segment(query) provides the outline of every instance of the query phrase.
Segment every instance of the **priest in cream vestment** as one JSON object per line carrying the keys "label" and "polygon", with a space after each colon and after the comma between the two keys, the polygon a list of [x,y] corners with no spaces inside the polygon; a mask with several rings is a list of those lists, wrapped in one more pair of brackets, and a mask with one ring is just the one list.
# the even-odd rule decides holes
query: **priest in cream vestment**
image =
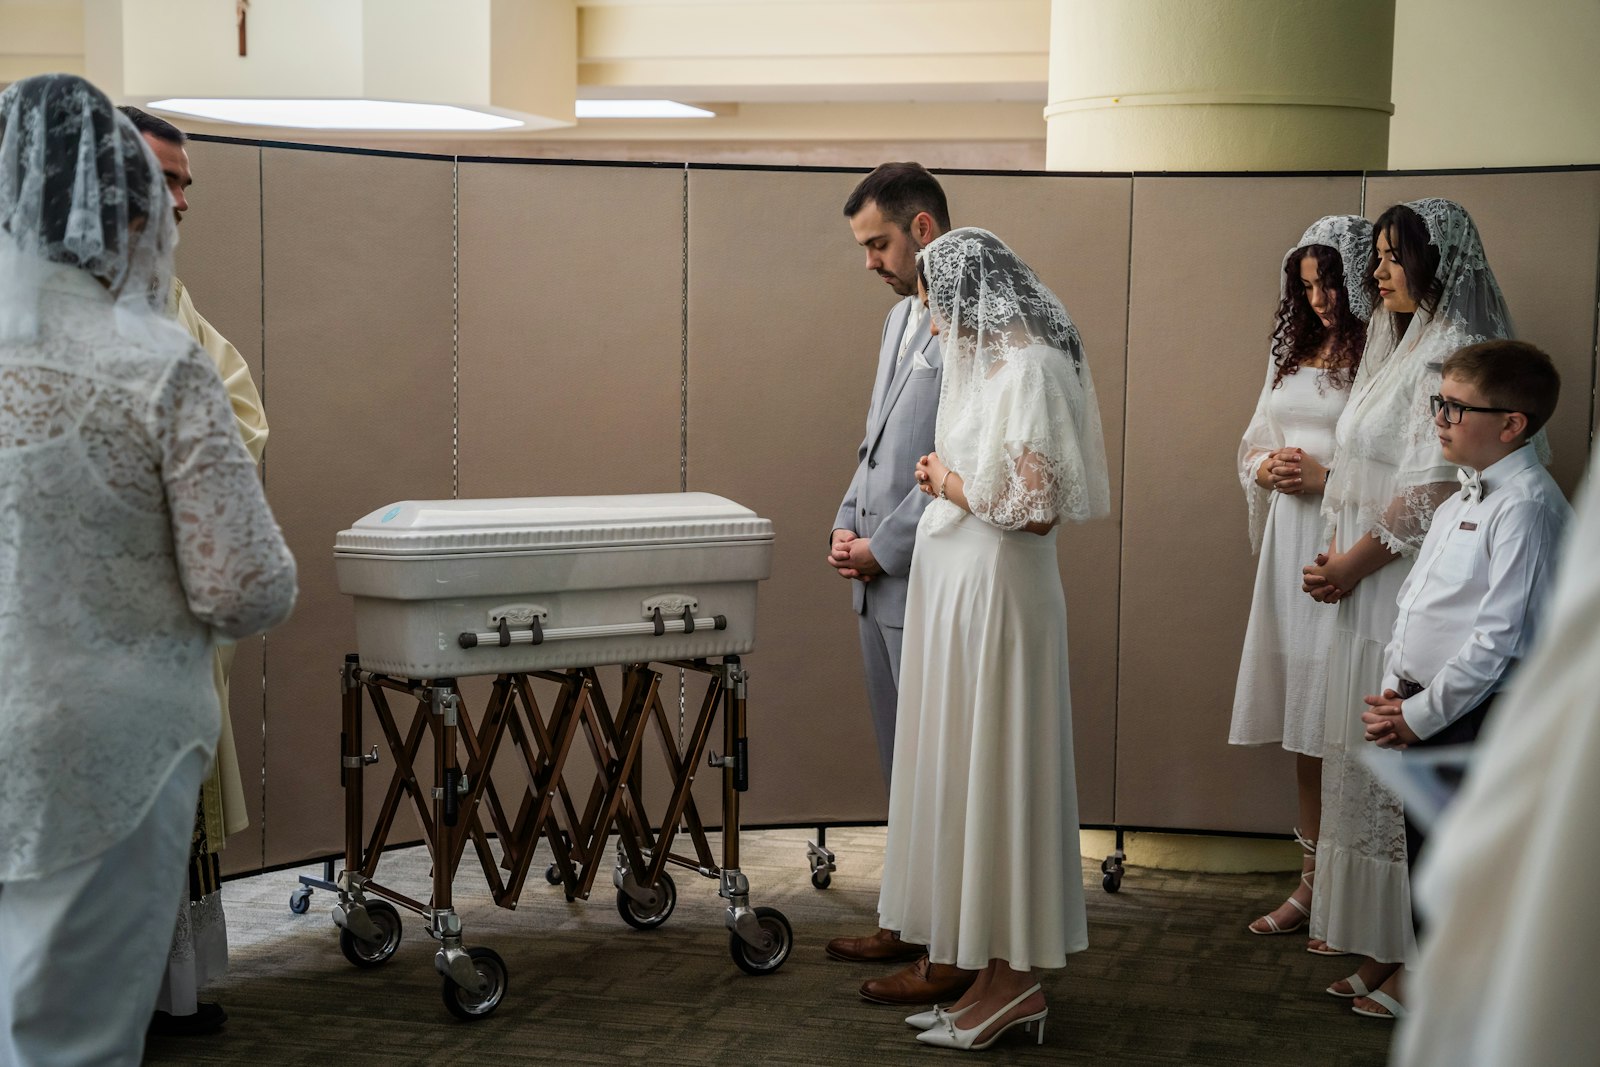
{"label": "priest in cream vestment", "polygon": [[[215,1031],[227,1018],[218,1005],[199,1003],[198,990],[227,971],[226,930],[221,908],[219,852],[228,836],[246,828],[249,823],[229,711],[228,678],[234,655],[234,644],[218,637],[213,651],[213,679],[220,708],[221,730],[214,763],[201,788],[191,853],[188,889],[181,904],[152,1032],[191,1035]],[[258,390],[239,351],[198,313],[183,283],[174,276],[167,310],[209,356],[224,385],[236,426],[252,459],[259,465],[269,432]],[[172,124],[130,105],[119,108],[139,131],[161,167],[177,221],[181,222],[189,207],[186,195],[193,181],[185,134]]]}
{"label": "priest in cream vestment", "polygon": [[[202,1009],[198,991],[227,970],[226,928],[221,906],[218,853],[227,837],[248,827],[249,821],[229,712],[229,675],[235,651],[234,643],[219,639],[213,650],[213,678],[221,713],[221,731],[214,764],[201,788],[187,890],[182,902],[165,977],[157,1006],[167,1017],[164,1029],[191,1019],[197,1032],[213,1030],[226,1016],[213,1004]],[[174,277],[169,311],[210,357],[225,387],[237,428],[252,458],[260,464],[269,432],[259,392],[239,351],[200,315],[182,282]]]}

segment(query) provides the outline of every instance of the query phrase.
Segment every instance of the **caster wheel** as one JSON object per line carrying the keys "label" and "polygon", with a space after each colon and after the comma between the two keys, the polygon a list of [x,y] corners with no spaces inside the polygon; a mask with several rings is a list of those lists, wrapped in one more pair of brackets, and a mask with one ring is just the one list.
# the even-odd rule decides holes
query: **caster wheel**
{"label": "caster wheel", "polygon": [[304,915],[309,911],[312,890],[308,887],[303,886],[291,892],[289,899],[289,908],[292,913],[298,915]]}
{"label": "caster wheel", "polygon": [[658,901],[654,910],[636,900],[620,889],[617,893],[617,907],[622,918],[629,926],[639,930],[649,930],[659,927],[671,916],[676,904],[676,891],[674,883],[669,874],[662,872],[656,886]]}
{"label": "caster wheel", "polygon": [[483,947],[474,947],[467,951],[484,986],[483,992],[464,989],[447,976],[442,981],[442,998],[447,1010],[463,1021],[474,1021],[487,1017],[499,1006],[508,986],[508,975],[503,960],[495,951]]}
{"label": "caster wheel", "polygon": [[784,962],[792,949],[793,939],[792,928],[783,914],[775,908],[759,907],[754,910],[761,927],[773,940],[772,947],[764,953],[760,950],[748,944],[736,933],[730,933],[730,953],[736,965],[747,974],[758,976],[774,973]]}
{"label": "caster wheel", "polygon": [[552,863],[546,868],[544,876],[547,883],[553,886],[558,886],[562,884],[562,877],[556,864]]}
{"label": "caster wheel", "polygon": [[825,890],[831,885],[831,873],[824,869],[812,872],[811,882],[814,887],[819,890]]}
{"label": "caster wheel", "polygon": [[386,902],[373,900],[366,904],[367,914],[383,936],[381,941],[368,942],[359,938],[347,929],[340,929],[340,947],[347,959],[357,967],[366,968],[374,967],[387,961],[393,956],[401,941],[402,928],[400,918],[396,908]]}
{"label": "caster wheel", "polygon": [[1104,874],[1102,881],[1102,887],[1106,893],[1115,893],[1119,891],[1122,880],[1121,872],[1110,871]]}

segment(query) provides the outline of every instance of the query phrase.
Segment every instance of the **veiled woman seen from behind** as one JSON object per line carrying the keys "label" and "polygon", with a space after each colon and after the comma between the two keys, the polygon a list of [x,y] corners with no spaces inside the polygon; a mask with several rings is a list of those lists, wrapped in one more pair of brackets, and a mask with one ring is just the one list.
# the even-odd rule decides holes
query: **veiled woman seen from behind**
{"label": "veiled woman seen from behind", "polygon": [[0,957],[0,1063],[138,1064],[172,936],[199,787],[221,728],[211,669],[213,633],[242,638],[283,620],[295,598],[295,570],[210,359],[166,316],[176,226],[161,170],[137,131],[96,88],[74,76],[48,75],[17,82],[0,94],[0,575]]}

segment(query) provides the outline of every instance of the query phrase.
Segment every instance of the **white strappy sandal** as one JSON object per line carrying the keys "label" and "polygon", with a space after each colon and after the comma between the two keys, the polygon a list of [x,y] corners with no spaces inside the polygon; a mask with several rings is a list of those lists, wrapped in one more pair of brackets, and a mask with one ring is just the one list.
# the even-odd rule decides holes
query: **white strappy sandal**
{"label": "white strappy sandal", "polygon": [[[1249,933],[1261,936],[1269,936],[1296,933],[1305,927],[1310,917],[1310,908],[1291,895],[1284,901],[1300,913],[1299,919],[1288,925],[1280,925],[1269,912],[1246,925]],[[1310,870],[1303,870],[1300,876],[1300,883],[1309,890],[1313,890],[1315,868],[1316,842],[1308,839],[1302,835],[1299,829],[1294,828],[1295,840],[1305,854],[1313,859],[1313,865]],[[1257,923],[1266,923],[1268,929],[1257,929]]]}
{"label": "white strappy sandal", "polygon": [[1352,1005],[1352,1010],[1355,1014],[1376,1019],[1393,1020],[1405,1017],[1408,1013],[1406,1008],[1396,998],[1377,990],[1361,994],[1384,1009],[1384,1011],[1374,1011],[1363,1008],[1357,1005]]}

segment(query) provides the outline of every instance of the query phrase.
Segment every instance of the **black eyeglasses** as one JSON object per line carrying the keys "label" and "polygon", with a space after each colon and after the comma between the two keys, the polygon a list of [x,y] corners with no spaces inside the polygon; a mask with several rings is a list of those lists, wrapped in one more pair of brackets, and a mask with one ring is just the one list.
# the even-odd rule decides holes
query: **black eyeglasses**
{"label": "black eyeglasses", "polygon": [[1514,409],[1474,406],[1446,399],[1440,395],[1436,394],[1429,397],[1432,416],[1436,417],[1443,411],[1447,425],[1460,424],[1465,412],[1506,413],[1516,413]]}

